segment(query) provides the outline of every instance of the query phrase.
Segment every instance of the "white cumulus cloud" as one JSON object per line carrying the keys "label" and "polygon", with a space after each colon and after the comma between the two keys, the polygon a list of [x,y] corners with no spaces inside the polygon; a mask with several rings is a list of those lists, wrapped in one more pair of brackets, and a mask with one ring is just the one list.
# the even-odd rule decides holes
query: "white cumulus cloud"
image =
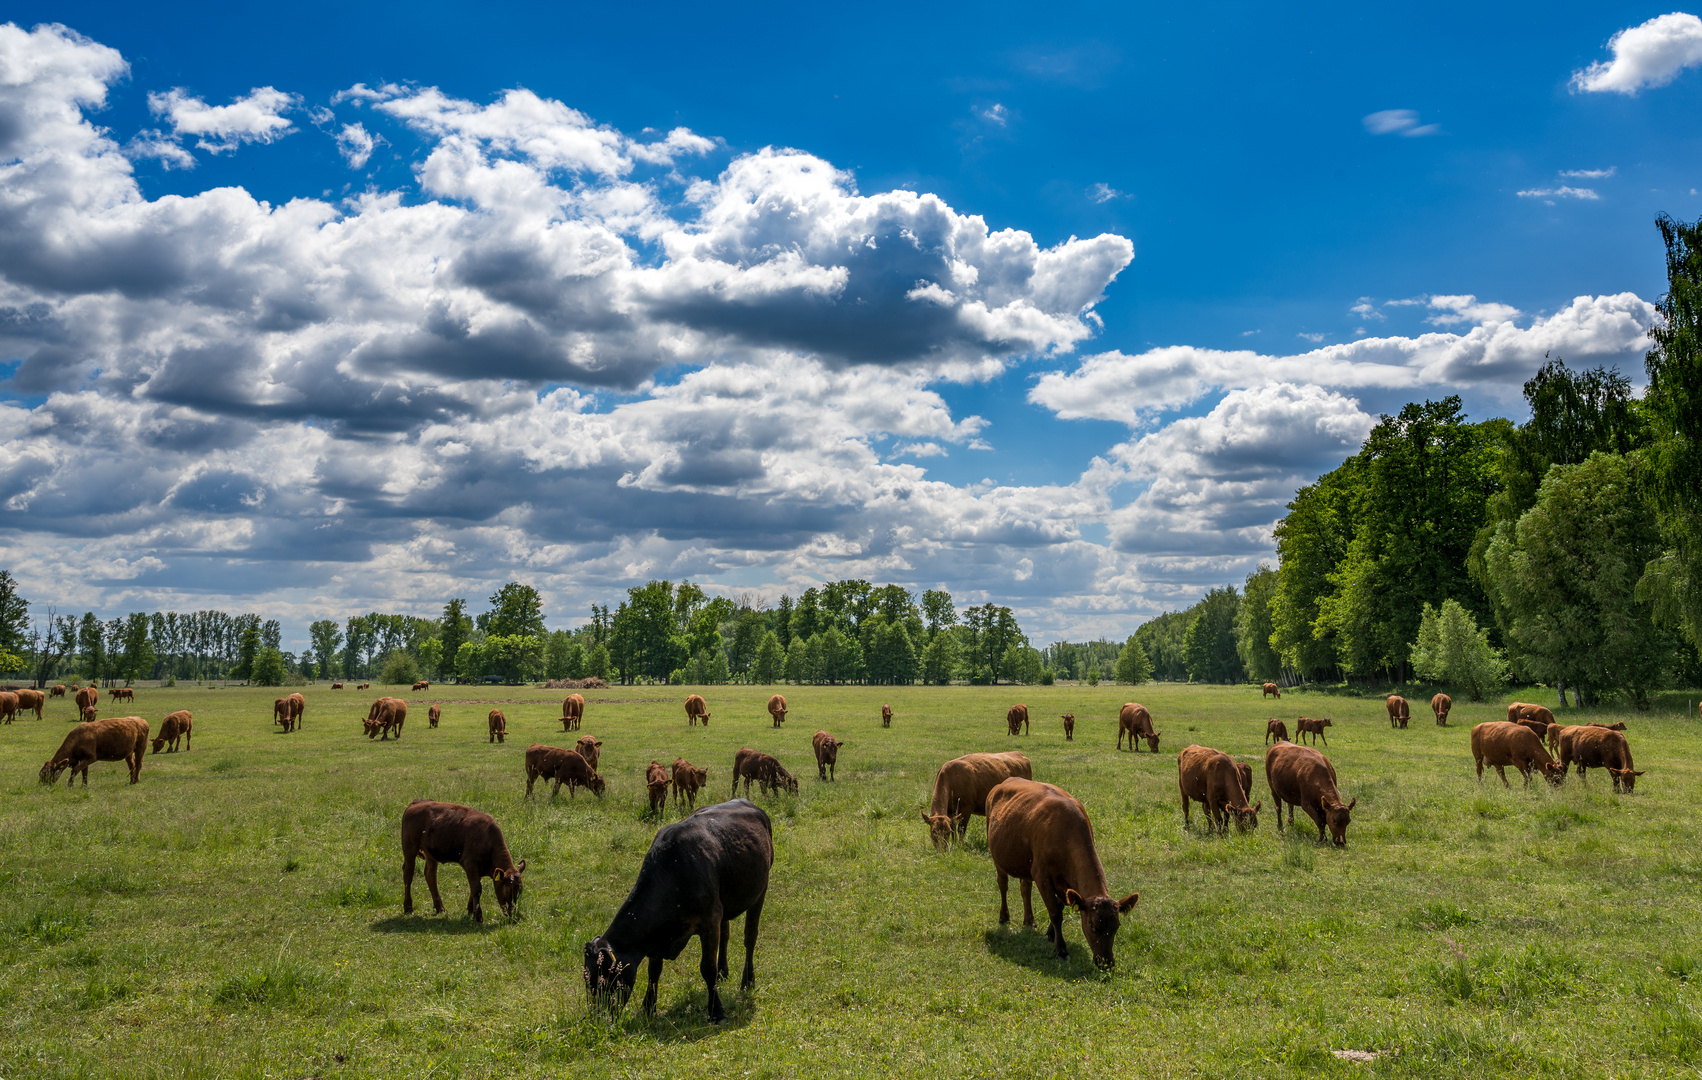
{"label": "white cumulus cloud", "polygon": [[148,99],[150,110],[170,123],[176,137],[197,137],[197,147],[216,153],[232,152],[245,142],[269,143],[292,132],[295,124],[282,114],[299,106],[300,97],[266,86],[255,88],[246,96],[235,99],[228,105],[213,106],[177,87],[163,93],[150,93]]}
{"label": "white cumulus cloud", "polygon": [[1609,61],[1597,61],[1572,75],[1571,86],[1574,91],[1611,92],[1632,95],[1643,89],[1667,85],[1686,69],[1702,64],[1702,19],[1689,13],[1675,12],[1653,18],[1637,26],[1619,31],[1607,44],[1614,57]]}
{"label": "white cumulus cloud", "polygon": [[344,125],[336,137],[339,152],[351,168],[358,169],[364,168],[376,145],[376,139],[359,123]]}

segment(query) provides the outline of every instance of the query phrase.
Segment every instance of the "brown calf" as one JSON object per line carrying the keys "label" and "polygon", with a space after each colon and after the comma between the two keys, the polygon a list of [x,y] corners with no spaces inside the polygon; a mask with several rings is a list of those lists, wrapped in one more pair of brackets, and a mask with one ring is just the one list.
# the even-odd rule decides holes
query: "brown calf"
{"label": "brown calf", "polygon": [[335,682],[331,684],[331,689],[336,690],[340,690],[344,689],[344,684],[341,682]]}
{"label": "brown calf", "polygon": [[710,715],[704,698],[696,693],[686,697],[684,705],[686,714],[688,718],[688,726],[695,726],[700,721],[707,727],[710,719]]}
{"label": "brown calf", "polygon": [[733,770],[733,786],[730,798],[737,796],[739,783],[742,777],[745,784],[745,792],[748,796],[751,781],[756,780],[762,793],[778,793],[783,790],[793,794],[798,793],[798,781],[771,755],[748,748],[741,748],[736,752]]}
{"label": "brown calf", "polygon": [[414,683],[411,688],[411,691],[422,691],[430,688],[430,682],[422,680]]}
{"label": "brown calf", "polygon": [[1595,767],[1606,768],[1610,773],[1615,791],[1629,794],[1634,790],[1636,778],[1645,774],[1635,770],[1629,745],[1623,734],[1606,726],[1586,725],[1575,730],[1562,744],[1561,771],[1575,762],[1580,779],[1586,779],[1586,768]]}
{"label": "brown calf", "polygon": [[[1238,830],[1243,832],[1257,827],[1257,816],[1262,803],[1248,806],[1248,789],[1236,764],[1228,755],[1214,749],[1191,744],[1182,750],[1178,758],[1178,783],[1184,811],[1185,830],[1191,823],[1191,801],[1200,801],[1205,807],[1208,828],[1227,833],[1232,815]],[[1252,774],[1248,766],[1247,779]]]}
{"label": "brown calf", "polygon": [[654,759],[648,766],[646,783],[649,800],[649,812],[655,814],[665,809],[669,787],[671,782],[667,769]]}
{"label": "brown calf", "polygon": [[1267,721],[1265,736],[1265,743],[1289,741],[1289,733],[1284,721],[1270,717]]}
{"label": "brown calf", "polygon": [[84,710],[97,707],[99,702],[99,689],[91,685],[76,692],[76,705],[80,716]]}
{"label": "brown calf", "polygon": [[575,693],[567,696],[562,703],[562,714],[561,718],[564,732],[577,730],[581,727],[585,701],[582,695]]}
{"label": "brown calf", "polygon": [[1317,719],[1301,717],[1297,719],[1297,734],[1301,743],[1305,743],[1307,734],[1313,735],[1313,746],[1319,738],[1323,739],[1324,744],[1328,745],[1327,737],[1324,733],[1324,729],[1332,725],[1331,719],[1327,718]]}
{"label": "brown calf", "polygon": [[1401,695],[1389,695],[1386,700],[1386,707],[1388,714],[1391,728],[1406,729],[1410,718],[1410,703]]}
{"label": "brown calf", "polygon": [[838,750],[845,744],[837,740],[823,729],[816,732],[812,738],[812,745],[818,767],[818,779],[833,780]]}
{"label": "brown calf", "polygon": [[1324,843],[1326,826],[1333,842],[1338,847],[1346,847],[1346,830],[1351,822],[1350,813],[1358,799],[1344,804],[1340,799],[1335,770],[1327,758],[1315,749],[1291,743],[1278,743],[1267,752],[1265,760],[1267,782],[1276,805],[1279,832],[1284,832],[1284,804],[1288,806],[1288,823],[1292,825],[1295,806],[1301,808],[1318,827],[1318,843]]}
{"label": "brown calf", "polygon": [[282,726],[285,733],[291,732],[292,728],[291,713],[288,698],[279,698],[274,700],[274,724]]}
{"label": "brown calf", "polygon": [[1073,733],[1075,725],[1075,718],[1073,714],[1062,714],[1061,718],[1063,722],[1064,731],[1067,741],[1073,741]]}
{"label": "brown calf", "polygon": [[88,767],[98,761],[123,761],[127,764],[130,784],[138,784],[144,756],[147,752],[150,727],[141,717],[117,717],[78,725],[67,734],[58,750],[42,766],[39,775],[40,782],[52,785],[61,773],[69,768],[68,787],[74,782],[78,773],[82,773],[84,786],[88,787]]}
{"label": "brown calf", "polygon": [[133,688],[127,687],[120,687],[112,690],[112,696],[113,700],[134,701],[134,692]]}
{"label": "brown calf", "polygon": [[437,885],[437,867],[441,862],[460,863],[469,880],[468,914],[477,922],[484,921],[480,901],[482,881],[486,876],[492,877],[495,897],[505,916],[511,916],[520,899],[523,888],[522,875],[526,867],[525,859],[515,865],[499,826],[489,814],[462,805],[442,802],[414,801],[403,812],[401,829],[404,887],[404,914],[413,913],[411,886],[418,856],[425,857],[425,877],[436,914],[445,911]]}
{"label": "brown calf", "polygon": [[162,721],[160,732],[153,740],[153,754],[159,754],[164,746],[169,743],[171,752],[176,752],[181,738],[185,752],[191,750],[192,714],[187,710],[181,710],[167,715]]}
{"label": "brown calf", "polygon": [[1261,696],[1262,700],[1267,697],[1275,697],[1280,699],[1281,695],[1278,684],[1271,682],[1266,682],[1262,684],[1262,692]]}
{"label": "brown calf", "polygon": [[441,705],[431,705],[428,710],[428,721],[429,727],[434,729],[438,727],[441,717]]}
{"label": "brown calf", "polygon": [[676,758],[672,768],[671,780],[676,804],[680,801],[688,801],[688,809],[695,809],[695,800],[699,791],[703,789],[706,783],[706,769],[695,767],[683,758]]}
{"label": "brown calf", "polygon": [[577,740],[575,750],[591,767],[594,771],[599,768],[600,758],[600,749],[603,744],[601,740],[591,735],[584,735]]}
{"label": "brown calf", "polygon": [[773,727],[778,728],[783,724],[786,719],[788,711],[787,699],[782,695],[777,693],[771,696],[767,704],[767,709],[773,721]]}
{"label": "brown calf", "polygon": [[936,848],[943,849],[952,838],[962,839],[966,832],[969,818],[975,815],[985,816],[987,796],[994,787],[1012,777],[1032,779],[1032,767],[1028,757],[1016,751],[996,754],[973,753],[945,762],[936,773],[929,809],[922,811],[922,821],[929,826],[930,838]]}
{"label": "brown calf", "polygon": [[1471,745],[1480,784],[1484,766],[1489,765],[1496,769],[1505,786],[1510,786],[1505,775],[1505,766],[1514,765],[1524,777],[1525,787],[1529,787],[1533,769],[1539,769],[1552,785],[1558,786],[1565,779],[1566,767],[1554,761],[1544,749],[1538,736],[1530,729],[1519,724],[1502,721],[1492,721],[1475,725],[1471,731]]}
{"label": "brown calf", "polygon": [[365,690],[370,688],[371,684],[369,681],[358,683],[356,690]]}
{"label": "brown calf", "polygon": [[893,716],[890,705],[882,703],[881,710],[882,728],[890,728]]}
{"label": "brown calf", "polygon": [[98,710],[94,707],[90,706],[82,710],[80,718],[82,722],[92,722],[98,719]]}
{"label": "brown calf", "polygon": [[505,741],[506,729],[506,718],[503,712],[493,708],[488,714],[488,722],[489,742],[495,743]]}
{"label": "brown calf", "polygon": [[1444,693],[1438,693],[1431,699],[1431,706],[1438,726],[1446,726],[1451,707],[1451,697]]}
{"label": "brown calf", "polygon": [[1137,736],[1145,739],[1151,751],[1157,753],[1161,733],[1155,730],[1149,711],[1142,705],[1132,702],[1122,705],[1119,714],[1118,750],[1122,749],[1124,736],[1127,736],[1130,749],[1139,752],[1139,747],[1136,741]]}
{"label": "brown calf", "polygon": [[14,721],[19,707],[18,696],[15,692],[5,691],[0,691],[0,719],[9,724]]}
{"label": "brown calf", "polygon": [[1025,733],[1028,729],[1029,717],[1027,706],[1023,704],[1018,704],[1011,707],[1007,713],[1007,726],[1009,734],[1013,736]]}
{"label": "brown calf", "polygon": [[50,689],[49,696],[57,698],[66,696],[66,686],[63,684],[56,684]]}

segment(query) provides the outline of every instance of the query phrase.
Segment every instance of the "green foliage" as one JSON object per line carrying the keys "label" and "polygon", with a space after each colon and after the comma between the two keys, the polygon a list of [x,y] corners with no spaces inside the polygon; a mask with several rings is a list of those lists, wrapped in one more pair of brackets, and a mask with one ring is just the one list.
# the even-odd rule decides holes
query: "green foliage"
{"label": "green foliage", "polygon": [[989,603],[968,608],[963,614],[963,624],[967,631],[960,662],[968,679],[973,683],[997,683],[1001,678],[1012,679],[1017,674],[1006,666],[1015,661],[1019,655],[1010,651],[1012,646],[1027,645],[1027,640],[1009,607]]}
{"label": "green foliage", "polygon": [[342,640],[342,633],[335,620],[321,619],[310,624],[309,631],[314,653],[318,658],[321,674],[328,677],[336,670],[336,655]]}
{"label": "green foliage", "polygon": [[677,621],[674,585],[667,580],[651,580],[645,586],[629,588],[627,601],[622,603],[614,616],[610,633],[610,655],[622,681],[629,684],[640,676],[662,681],[689,660],[684,640],[676,631]]}
{"label": "green foliage", "polygon": [[909,630],[903,621],[891,622],[884,613],[878,613],[865,622],[861,637],[868,682],[879,684],[908,684],[916,681],[920,673],[921,664]]}
{"label": "green foliage", "polygon": [[272,687],[283,685],[288,674],[282,655],[277,648],[260,648],[252,662],[249,680],[254,685]]}
{"label": "green foliage", "polygon": [[1666,247],[1668,291],[1658,303],[1662,318],[1649,333],[1655,344],[1646,357],[1648,387],[1643,400],[1653,437],[1646,458],[1650,499],[1657,514],[1665,549],[1659,573],[1648,583],[1663,594],[1657,598],[1665,619],[1683,628],[1693,646],[1702,650],[1702,481],[1702,358],[1702,220],[1693,225],[1662,216],[1656,221]]}
{"label": "green foliage", "polygon": [[935,632],[922,654],[922,678],[927,685],[948,685],[959,663],[957,636],[942,626],[948,632]]}
{"label": "green foliage", "polygon": [[444,673],[444,646],[441,638],[431,638],[421,643],[419,650],[419,664],[421,669],[432,678],[441,678]]}
{"label": "green foliage", "polygon": [[528,634],[514,634],[508,635],[488,634],[482,646],[484,673],[498,676],[506,683],[522,683],[538,677],[543,667],[543,649],[540,637]]}
{"label": "green foliage", "polygon": [[542,612],[542,597],[534,587],[510,581],[490,597],[491,609],[480,618],[488,637],[530,637],[541,641],[545,634],[545,621]]}
{"label": "green foliage", "polygon": [[1272,604],[1277,592],[1278,575],[1276,571],[1262,563],[1247,579],[1235,620],[1236,649],[1246,675],[1255,681],[1275,681],[1282,675],[1282,660],[1271,644],[1275,629],[1272,614]]}
{"label": "green foliage", "polygon": [[1482,701],[1487,693],[1500,687],[1504,680],[1505,663],[1499,651],[1491,647],[1487,631],[1480,631],[1475,621],[1462,605],[1451,599],[1445,601],[1439,610],[1427,602],[1424,606],[1417,639],[1412,650],[1413,667],[1419,678],[1466,689],[1472,701]]}
{"label": "green foliage", "polygon": [[545,651],[545,676],[550,679],[583,679],[586,660],[584,647],[579,637],[569,631],[557,630],[548,635]]}
{"label": "green foliage", "polygon": [[[19,594],[17,583],[8,570],[0,570],[0,652],[15,655],[23,653],[27,647],[28,614],[29,602]],[[9,666],[5,670],[17,670],[22,661],[18,664]]]}
{"label": "green foliage", "polygon": [[[1185,655],[1185,639],[1188,628],[1196,613],[1192,608],[1187,611],[1164,613],[1137,628],[1134,637],[1148,657],[1152,666],[1154,678],[1166,681],[1188,681],[1188,670]],[[1090,663],[1096,667],[1104,668],[1096,656]]]}
{"label": "green foliage", "polygon": [[1235,626],[1241,599],[1232,585],[1208,591],[1206,598],[1193,611],[1194,616],[1184,635],[1183,651],[1189,679],[1196,682],[1230,683],[1242,681],[1246,676],[1238,653]]}
{"label": "green foliage", "polygon": [[1086,674],[1086,680],[1089,686],[1098,686],[1101,680],[1100,668],[1096,661],[1090,664]]}
{"label": "green foliage", "polygon": [[1131,635],[1119,652],[1114,671],[1116,683],[1127,685],[1139,685],[1150,681],[1152,677],[1152,665],[1143,648],[1135,635]]}
{"label": "green foliage", "polygon": [[587,675],[606,680],[610,677],[612,669],[609,651],[606,645],[598,644],[591,649],[587,659]]}
{"label": "green foliage", "polygon": [[484,674],[485,658],[483,646],[479,643],[467,640],[460,645],[455,662],[455,675],[462,680],[476,680]]}
{"label": "green foliage", "polygon": [[769,685],[777,682],[783,677],[784,671],[785,655],[778,634],[771,630],[764,635],[758,648],[751,669],[752,681],[759,684]]}
{"label": "green foliage", "polygon": [[240,639],[237,665],[231,669],[232,676],[241,679],[247,679],[251,677],[255,660],[261,648],[258,620],[245,626]]}
{"label": "green foliage", "polygon": [[419,679],[419,667],[413,655],[402,649],[392,649],[382,660],[378,681],[387,685],[411,685]]}
{"label": "green foliage", "polygon": [[1355,455],[1311,485],[1301,488],[1287,507],[1289,512],[1273,529],[1279,556],[1278,582],[1271,600],[1272,646],[1285,664],[1307,679],[1328,679],[1339,668],[1333,631],[1321,619],[1321,605],[1337,592],[1332,574],[1346,557],[1355,533],[1354,505],[1364,463]]}

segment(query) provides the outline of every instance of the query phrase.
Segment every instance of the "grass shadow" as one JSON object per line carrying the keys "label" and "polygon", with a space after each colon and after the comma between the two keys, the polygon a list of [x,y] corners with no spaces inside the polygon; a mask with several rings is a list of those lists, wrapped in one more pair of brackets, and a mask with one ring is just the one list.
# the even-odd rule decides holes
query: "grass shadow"
{"label": "grass shadow", "polygon": [[1065,941],[1070,951],[1069,959],[1061,960],[1055,956],[1052,943],[1045,937],[1044,927],[1026,928],[1014,923],[985,931],[983,937],[988,951],[999,958],[1051,977],[1062,979],[1078,979],[1098,973],[1091,960],[1091,953],[1084,940],[1071,941],[1068,935],[1069,923],[1065,923]]}
{"label": "grass shadow", "polygon": [[495,932],[500,926],[497,922],[478,923],[465,915],[428,915],[395,915],[376,919],[369,924],[369,929],[381,933],[399,933],[453,935],[480,934]]}

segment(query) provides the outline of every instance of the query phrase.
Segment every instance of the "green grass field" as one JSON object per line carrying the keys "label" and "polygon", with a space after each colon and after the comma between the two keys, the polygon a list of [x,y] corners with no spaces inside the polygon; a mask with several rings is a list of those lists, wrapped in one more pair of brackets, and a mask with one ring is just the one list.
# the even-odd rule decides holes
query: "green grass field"
{"label": "green grass field", "polygon": [[[369,694],[309,686],[304,729],[275,735],[267,689],[149,688],[107,715],[195,712],[194,750],[147,757],[140,786],[127,786],[121,762],[94,765],[89,788],[42,787],[36,772],[67,731],[70,703],[0,731],[0,1077],[925,1076],[1693,1076],[1702,1062],[1702,851],[1698,850],[1699,726],[1670,695],[1651,713],[1622,715],[1643,777],[1634,796],[1616,797],[1605,773],[1559,789],[1475,781],[1468,728],[1505,715],[1500,704],[1458,705],[1446,730],[1420,705],[1410,730],[1391,731],[1378,698],[1296,693],[1265,703],[1253,687],[786,688],[792,719],[776,732],[763,709],[768,688],[710,687],[711,727],[687,728],[678,687],[589,692],[584,731],[601,737],[610,797],[524,801],[523,752],[532,741],[572,745],[555,721],[562,691],[448,687],[411,695],[406,735],[386,744],[360,734]],[[733,750],[746,745],[773,752],[801,778],[800,795],[760,799],[775,821],[776,858],[751,995],[727,992],[728,1023],[707,1026],[695,942],[668,968],[654,1021],[629,1008],[617,1021],[588,1008],[579,975],[582,942],[601,931],[630,886],[658,823],[645,819],[644,765],[680,755],[708,768],[711,798],[727,798]],[[1072,959],[1057,962],[1040,932],[997,926],[997,895],[980,819],[963,849],[935,853],[918,818],[938,763],[964,752],[1014,749],[1088,806],[1113,893],[1143,896],[1118,937],[1114,973],[1094,970],[1077,921],[1065,923]],[[442,871],[446,916],[401,914],[399,814],[416,797],[460,801],[493,813],[528,872],[519,918],[471,924],[460,869]],[[1356,808],[1346,850],[1317,846],[1311,826],[1280,838],[1259,763],[1265,717],[1333,716],[1327,752]],[[1194,741],[1252,761],[1265,812],[1256,833],[1219,837],[1182,829],[1174,753]],[[1116,707],[1129,698],[1148,704],[1165,739],[1160,756],[1115,751]],[[820,727],[846,740],[835,784],[817,781],[808,739]],[[1031,706],[1033,734],[1009,738],[1002,715],[1018,699]],[[488,744],[484,716],[496,699],[510,719],[507,744]],[[443,726],[430,731],[423,713],[429,701],[444,704]],[[1064,742],[1058,713],[1078,716],[1075,742]],[[1340,1061],[1334,1050],[1375,1051],[1372,1062]],[[897,713],[891,730],[878,723],[883,700]]]}

